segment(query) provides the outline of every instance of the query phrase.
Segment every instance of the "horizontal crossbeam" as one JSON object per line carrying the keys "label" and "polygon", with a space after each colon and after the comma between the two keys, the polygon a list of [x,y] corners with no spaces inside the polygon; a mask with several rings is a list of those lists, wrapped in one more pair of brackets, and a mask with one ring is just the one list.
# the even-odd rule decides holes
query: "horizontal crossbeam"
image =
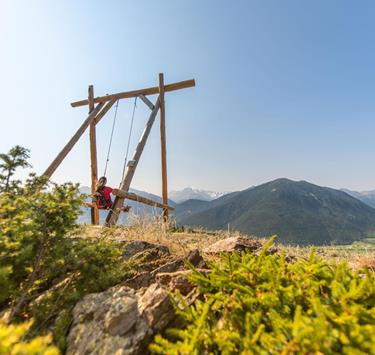
{"label": "horizontal crossbeam", "polygon": [[[136,97],[140,95],[153,95],[159,93],[159,87],[151,87],[142,89],[125,92],[118,93],[104,96],[96,97],[94,98],[94,102],[97,103],[102,102],[106,102],[115,99],[115,100]],[[164,92],[168,92],[188,88],[195,86],[195,79],[188,80],[169,84],[164,86]],[[79,101],[73,102],[72,101],[71,106],[74,107],[78,107],[88,105],[88,99]]]}
{"label": "horizontal crossbeam", "polygon": [[113,189],[112,194],[118,197],[138,202],[155,207],[161,208],[164,209],[174,210],[174,208],[168,205],[163,204],[133,193],[127,192],[120,189]]}

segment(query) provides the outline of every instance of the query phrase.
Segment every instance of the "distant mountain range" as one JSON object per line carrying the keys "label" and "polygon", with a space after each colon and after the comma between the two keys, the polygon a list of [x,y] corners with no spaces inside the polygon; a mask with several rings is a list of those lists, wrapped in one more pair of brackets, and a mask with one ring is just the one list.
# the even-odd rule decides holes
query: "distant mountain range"
{"label": "distant mountain range", "polygon": [[[237,230],[248,235],[265,236],[277,234],[281,242],[301,245],[344,244],[365,238],[375,233],[375,207],[375,191],[363,192],[358,192],[347,190],[337,190],[319,186],[303,181],[294,181],[286,179],[278,179],[267,183],[241,191],[233,192],[225,194],[190,188],[170,193],[169,204],[174,207],[173,216],[179,224],[188,226],[201,227],[214,230],[227,229],[229,224],[230,230]],[[126,202],[132,206],[132,212],[137,215],[160,215],[162,210],[131,201]],[[131,191],[153,200],[161,201],[161,197],[142,191],[132,189]],[[90,209],[82,208],[83,213],[78,222],[83,223],[90,223]],[[118,223],[123,224],[128,223],[128,215],[123,212]],[[80,192],[90,194],[90,188],[83,186]],[[107,212],[101,211],[101,222],[104,222]]]}
{"label": "distant mountain range", "polygon": [[[171,191],[169,194],[169,205],[174,207],[179,203],[183,203],[188,200],[195,199],[202,201],[211,201],[225,194],[220,192],[208,191],[201,189],[194,189],[189,187],[182,190],[176,191]],[[131,210],[132,214],[144,216],[160,215],[161,211],[160,209],[155,208],[139,203],[132,201],[127,201],[125,202],[133,208]],[[82,213],[78,220],[78,223],[83,224],[87,224],[91,223],[91,213],[89,208],[81,207]],[[158,202],[162,201],[161,197],[150,193],[135,189],[130,189],[130,191],[142,196]],[[128,222],[128,218],[127,214],[121,213],[118,224],[125,224]],[[89,195],[91,192],[91,187],[83,186],[79,188],[81,193]],[[100,222],[104,223],[106,217],[108,212],[106,211],[100,211]]]}
{"label": "distant mountain range", "polygon": [[[126,200],[127,205],[131,206],[131,210],[132,214],[140,216],[148,216],[159,215],[161,214],[161,210],[157,208],[139,203],[134,201]],[[82,213],[78,220],[78,223],[83,224],[91,224],[91,215],[90,208],[82,207],[81,209]],[[158,202],[162,202],[162,197],[146,192],[134,189],[130,189],[130,191],[139,195]],[[119,219],[118,224],[128,224],[128,214],[124,213],[121,213]],[[80,192],[87,195],[91,194],[91,189],[86,186],[80,187]],[[100,223],[104,223],[108,212],[106,211],[99,211],[100,217]],[[173,207],[177,204],[173,200],[169,200],[169,205]],[[88,201],[90,200],[88,197]]]}
{"label": "distant mountain range", "polygon": [[340,244],[348,243],[365,238],[375,231],[375,209],[342,191],[314,185],[304,181],[297,182],[286,179],[279,179],[242,191],[228,194],[215,200],[207,202],[196,200],[190,200],[176,206],[175,214],[177,221],[181,224],[217,230],[222,229],[226,230],[229,224],[230,228],[248,234],[259,236],[268,236],[277,234],[281,242],[301,245],[312,244],[318,245],[335,243]]}
{"label": "distant mountain range", "polygon": [[169,192],[169,196],[174,202],[178,203],[182,203],[188,200],[194,199],[197,200],[207,201],[211,201],[220,197],[228,193],[229,192],[223,192],[225,193],[211,191],[200,189],[196,189],[189,187],[185,188],[185,189],[177,191],[171,191]]}
{"label": "distant mountain range", "polygon": [[369,205],[370,206],[375,208],[375,190],[369,191],[363,191],[361,192],[353,191],[346,189],[340,189],[343,191],[356,198]]}

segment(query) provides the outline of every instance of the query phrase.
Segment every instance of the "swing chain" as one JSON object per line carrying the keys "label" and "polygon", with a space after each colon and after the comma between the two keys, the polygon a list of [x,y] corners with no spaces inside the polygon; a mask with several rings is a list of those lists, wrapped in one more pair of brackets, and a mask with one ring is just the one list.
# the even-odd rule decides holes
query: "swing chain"
{"label": "swing chain", "polygon": [[123,168],[122,175],[122,179],[121,179],[123,182],[124,178],[128,160],[128,157],[130,145],[132,135],[134,119],[135,115],[135,111],[137,106],[137,99],[138,97],[136,95],[134,102],[133,110],[131,119],[131,123],[129,133],[127,145],[125,158]]}
{"label": "swing chain", "polygon": [[[135,97],[132,113],[131,122],[128,139],[124,164],[122,174],[122,180],[124,179],[126,167],[127,166],[128,158],[129,151],[132,134],[136,107],[137,107],[137,97]],[[109,162],[110,159],[109,159],[111,151],[114,132],[116,124],[118,110],[119,102],[119,98],[116,103],[114,116],[112,126],[110,137],[109,145],[108,147],[106,161],[103,176],[106,176],[107,171]]]}
{"label": "swing chain", "polygon": [[113,138],[115,126],[116,125],[117,115],[119,103],[119,98],[116,103],[115,110],[112,127],[111,131],[109,144],[107,154],[106,160],[105,167],[104,171],[103,176],[106,176],[109,160],[109,158],[111,150]]}

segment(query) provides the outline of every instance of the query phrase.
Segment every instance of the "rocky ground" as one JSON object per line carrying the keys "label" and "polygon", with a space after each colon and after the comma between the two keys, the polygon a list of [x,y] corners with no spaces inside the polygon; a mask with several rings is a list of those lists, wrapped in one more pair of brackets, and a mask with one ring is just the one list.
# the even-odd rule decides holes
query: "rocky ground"
{"label": "rocky ground", "polygon": [[[247,251],[258,253],[266,240],[253,239],[236,234],[230,235],[223,233],[205,233],[168,232],[159,228],[151,229],[135,227],[131,229],[122,228],[107,230],[94,227],[82,234],[87,238],[106,237],[117,243],[123,252],[123,258],[137,265],[135,276],[103,292],[86,295],[73,309],[73,320],[68,337],[67,354],[146,354],[149,344],[157,333],[161,333],[168,327],[172,326],[176,320],[175,304],[171,300],[170,294],[178,290],[188,303],[192,303],[200,294],[187,279],[191,271],[187,266],[188,262],[203,273],[210,272],[206,262],[223,252],[236,252]],[[286,252],[292,259],[296,257],[305,257],[311,252],[310,248],[286,247],[271,247],[269,253]],[[333,260],[342,260],[348,252],[328,247],[318,249],[318,253]],[[358,254],[356,259],[351,253],[349,262],[354,260],[353,267],[360,259],[362,264],[373,262],[373,248],[366,255]]]}
{"label": "rocky ground", "polygon": [[144,354],[154,335],[161,332],[175,321],[175,307],[171,300],[170,293],[178,290],[188,303],[192,303],[200,295],[189,281],[187,277],[191,272],[186,263],[193,265],[203,273],[209,272],[203,255],[209,257],[225,252],[231,252],[248,250],[254,252],[259,251],[262,246],[261,242],[244,237],[237,236],[221,240],[211,245],[201,252],[197,249],[191,251],[185,256],[172,255],[167,246],[141,241],[132,241],[117,239],[124,251],[122,256],[127,260],[140,261],[136,276],[103,292],[88,295],[77,303],[73,311],[73,322],[68,337],[68,345],[67,354]]}

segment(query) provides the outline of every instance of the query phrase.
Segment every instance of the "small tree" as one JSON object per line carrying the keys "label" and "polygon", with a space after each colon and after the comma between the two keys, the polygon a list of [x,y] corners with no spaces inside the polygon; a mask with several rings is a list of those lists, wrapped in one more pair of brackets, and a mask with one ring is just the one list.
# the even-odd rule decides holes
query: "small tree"
{"label": "small tree", "polygon": [[[78,185],[70,183],[60,185],[49,182],[46,178],[30,174],[27,180],[23,183],[19,180],[12,179],[17,168],[24,168],[30,166],[27,162],[28,150],[14,147],[10,153],[1,155],[0,173],[2,177],[0,183],[0,311],[7,309],[7,322],[20,321],[33,318],[34,323],[27,333],[28,338],[51,331],[56,344],[63,350],[66,345],[65,337],[69,328],[72,310],[76,302],[88,293],[101,291],[121,281],[132,273],[131,263],[123,260],[121,250],[111,242],[106,240],[94,240],[71,237],[76,231],[76,223],[84,197],[78,193]],[[10,341],[5,333],[5,341]]]}
{"label": "small tree", "polygon": [[11,149],[7,154],[1,153],[0,156],[0,192],[4,191],[6,192],[18,185],[19,181],[13,181],[13,185],[11,182],[11,179],[15,172],[19,168],[24,168],[31,167],[27,160],[29,159],[29,150],[23,147],[17,145]]}
{"label": "small tree", "polygon": [[83,200],[78,193],[78,186],[70,183],[59,185],[50,182],[44,177],[38,177],[34,174],[30,174],[24,185],[18,180],[12,180],[17,168],[23,168],[31,166],[27,161],[29,154],[27,149],[16,146],[7,154],[1,154],[0,177],[0,277],[5,282],[0,293],[0,302],[9,301],[12,305],[10,321],[16,316],[30,297],[37,292],[36,282],[42,283],[44,279],[51,277],[68,251],[68,246],[64,239],[76,226],[76,220],[80,212],[79,207]]}

